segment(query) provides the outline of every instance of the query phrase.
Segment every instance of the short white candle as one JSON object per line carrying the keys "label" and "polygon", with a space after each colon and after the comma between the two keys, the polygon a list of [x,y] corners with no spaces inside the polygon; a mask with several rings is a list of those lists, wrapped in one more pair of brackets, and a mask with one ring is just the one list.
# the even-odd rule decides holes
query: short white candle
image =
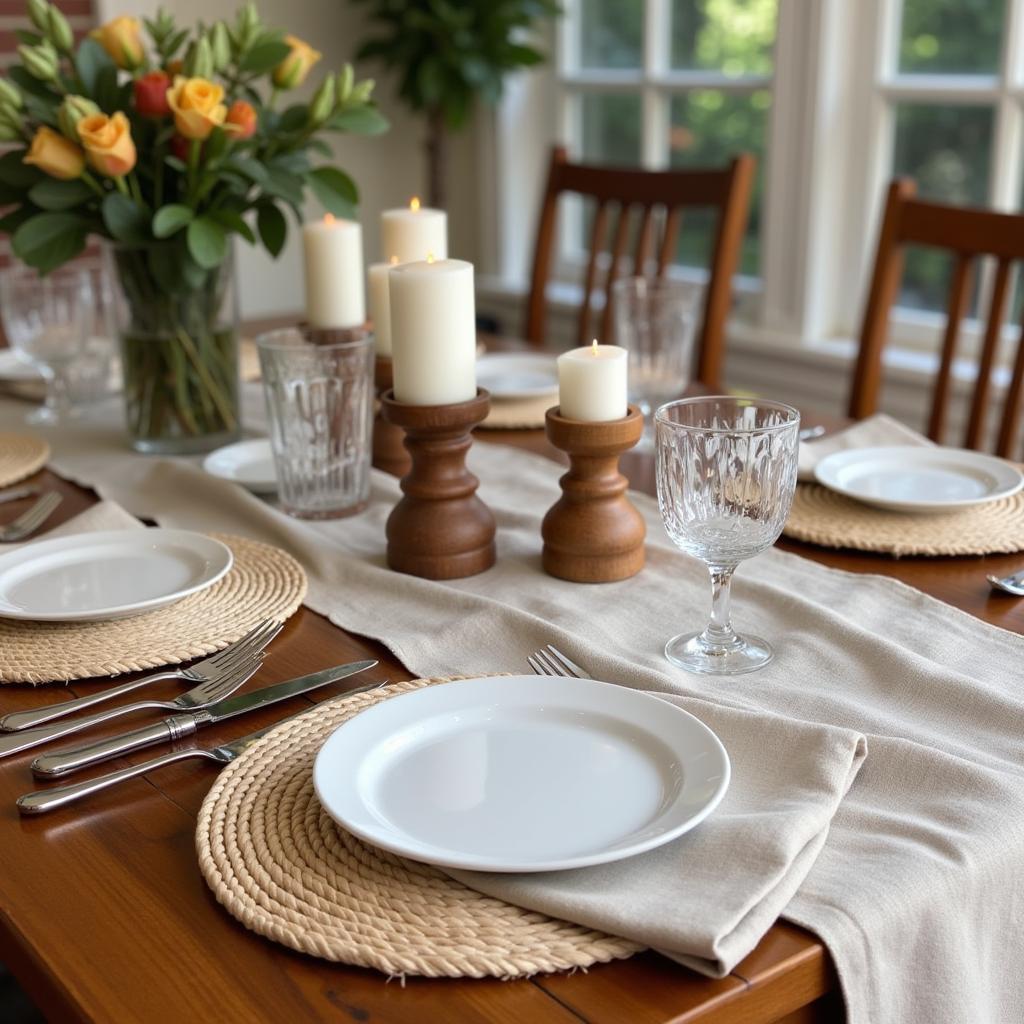
{"label": "short white candle", "polygon": [[625,417],[628,411],[627,390],[628,352],[619,346],[600,345],[595,341],[591,346],[571,350],[558,357],[560,415],[569,419],[594,422],[612,421]]}
{"label": "short white candle", "polygon": [[370,316],[372,320],[376,354],[383,356],[390,356],[392,352],[390,321],[390,306],[388,280],[388,274],[395,263],[374,263],[368,267],[368,277],[369,287],[368,292]]}
{"label": "short white candle", "polygon": [[425,260],[429,258],[439,261],[447,258],[447,215],[445,211],[421,207],[418,199],[414,198],[409,207],[386,210],[381,213],[381,240],[383,261],[402,263]]}
{"label": "short white candle", "polygon": [[415,261],[393,267],[388,274],[394,398],[399,402],[411,405],[445,405],[471,400],[476,396],[476,339],[473,264],[460,260]]}
{"label": "short white candle", "polygon": [[303,224],[303,242],[305,277],[306,315],[310,326],[322,329],[351,328],[363,325],[366,319],[361,226],[356,222],[338,219],[328,214],[322,220]]}

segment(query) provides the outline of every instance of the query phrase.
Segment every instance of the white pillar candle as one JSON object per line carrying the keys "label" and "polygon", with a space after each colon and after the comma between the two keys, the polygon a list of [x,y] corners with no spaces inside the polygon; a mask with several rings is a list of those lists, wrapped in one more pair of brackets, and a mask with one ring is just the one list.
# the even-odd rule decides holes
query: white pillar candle
{"label": "white pillar candle", "polygon": [[392,355],[388,274],[395,263],[374,263],[368,267],[368,292],[370,316],[372,321],[375,343],[375,350],[378,355],[387,356]]}
{"label": "white pillar candle", "polygon": [[566,418],[583,421],[600,422],[621,419],[627,415],[627,377],[628,353],[624,348],[608,345],[600,345],[596,341],[590,346],[571,350],[558,357],[560,415]]}
{"label": "white pillar candle", "polygon": [[366,320],[361,227],[357,222],[338,219],[329,214],[321,220],[303,225],[303,241],[307,319],[311,327],[325,329],[360,327]]}
{"label": "white pillar candle", "polygon": [[414,262],[392,267],[388,276],[394,391],[396,401],[411,405],[446,405],[470,400],[476,396],[476,341],[473,264],[460,260]]}
{"label": "white pillar candle", "polygon": [[447,215],[445,211],[421,207],[418,199],[413,198],[408,208],[384,210],[381,215],[381,232],[382,254],[384,262],[402,263],[425,260],[429,258],[439,261],[447,258]]}

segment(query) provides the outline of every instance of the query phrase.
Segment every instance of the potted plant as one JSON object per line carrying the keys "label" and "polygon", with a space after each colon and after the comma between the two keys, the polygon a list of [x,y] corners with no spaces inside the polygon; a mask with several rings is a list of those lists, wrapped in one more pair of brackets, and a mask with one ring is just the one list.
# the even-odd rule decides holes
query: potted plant
{"label": "potted plant", "polygon": [[426,116],[426,149],[429,205],[444,209],[449,131],[464,127],[477,97],[494,104],[501,96],[505,74],[516,69],[536,65],[544,60],[544,54],[522,40],[539,19],[555,17],[561,11],[555,0],[358,0],[369,5],[370,20],[377,30],[358,50],[356,59],[373,58],[399,73],[399,96],[415,111]]}
{"label": "potted plant", "polygon": [[143,27],[135,18],[117,17],[74,47],[71,30],[61,12],[46,0],[28,0],[34,31],[20,33],[19,61],[0,82],[0,140],[16,145],[0,158],[0,203],[11,207],[0,221],[0,231],[11,234],[14,255],[44,274],[77,256],[91,234],[110,239],[125,300],[125,327],[121,334],[128,430],[134,447],[147,451],[176,452],[209,450],[238,434],[237,325],[231,297],[231,241],[235,234],[277,256],[286,242],[286,208],[297,218],[309,190],[336,216],[353,217],[358,195],[354,182],[334,164],[323,136],[327,132],[379,133],[388,126],[371,101],[372,81],[355,82],[351,65],[324,77],[310,101],[280,108],[282,96],[302,83],[321,55],[300,40],[264,25],[252,3],[241,8],[232,22],[181,29],[163,9]]}

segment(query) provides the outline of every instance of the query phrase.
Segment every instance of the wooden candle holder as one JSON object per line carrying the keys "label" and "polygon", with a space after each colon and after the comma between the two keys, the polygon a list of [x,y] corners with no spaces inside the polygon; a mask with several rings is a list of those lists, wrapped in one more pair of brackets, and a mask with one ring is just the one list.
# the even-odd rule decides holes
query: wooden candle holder
{"label": "wooden candle holder", "polygon": [[561,479],[562,497],[549,509],[542,523],[543,567],[550,575],[575,582],[594,583],[622,580],[636,574],[644,565],[645,524],[641,516],[625,495],[629,482],[618,470],[619,456],[639,442],[643,431],[643,415],[631,404],[624,419],[606,422],[586,422],[562,417],[557,406],[546,412],[546,433],[552,444],[569,455],[571,468]]}
{"label": "wooden candle holder", "polygon": [[[372,462],[373,466],[399,478],[405,476],[411,468],[412,463],[409,452],[404,443],[405,433],[402,428],[391,423],[383,414],[383,406],[379,403],[375,416],[373,430]],[[393,365],[391,357],[378,355],[375,364],[375,385],[378,402],[386,392],[390,391],[393,385]]]}
{"label": "wooden candle holder", "polygon": [[485,418],[489,409],[489,392],[479,388],[476,398],[465,402],[438,406],[414,406],[395,401],[392,390],[381,395],[381,410],[386,421],[405,432],[405,444],[411,456],[411,468],[401,481],[403,496],[389,516],[386,528],[388,566],[394,570],[429,579],[453,579],[478,574],[494,565],[496,519],[476,494],[479,481],[466,469],[465,459],[472,442],[470,431]]}
{"label": "wooden candle holder", "polygon": [[357,341],[367,336],[369,330],[366,325],[346,328],[324,328],[314,327],[305,322],[300,322],[299,327],[312,344],[323,345],[329,345]]}

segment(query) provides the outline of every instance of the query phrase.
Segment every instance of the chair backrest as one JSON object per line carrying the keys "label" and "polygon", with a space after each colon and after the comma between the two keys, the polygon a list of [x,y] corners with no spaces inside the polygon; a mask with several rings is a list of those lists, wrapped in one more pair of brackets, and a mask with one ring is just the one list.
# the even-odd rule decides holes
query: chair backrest
{"label": "chair backrest", "polygon": [[[915,199],[916,185],[911,179],[897,179],[890,184],[879,236],[878,247],[862,327],[860,345],[849,404],[849,416],[860,420],[876,411],[881,382],[883,351],[887,340],[890,311],[896,299],[902,275],[906,245],[915,244],[951,251],[954,260],[942,349],[927,430],[930,439],[942,442],[960,325],[968,310],[978,258],[991,256],[997,259],[991,298],[963,446],[976,449],[983,444],[990,403],[992,373],[1001,336],[1014,260],[1024,260],[1024,216],[947,205]],[[1019,340],[1013,370],[1003,407],[996,447],[997,455],[1010,456],[1015,446],[1024,380],[1024,347]]]}
{"label": "chair backrest", "polygon": [[[536,345],[544,344],[547,285],[554,248],[558,197],[563,193],[576,193],[596,200],[582,303],[577,324],[577,343],[585,346],[594,336],[611,340],[612,322],[611,283],[623,273],[632,209],[638,208],[640,218],[631,270],[636,276],[644,275],[653,261],[655,277],[663,276],[674,255],[684,208],[708,207],[718,210],[702,323],[697,334],[697,379],[715,390],[721,386],[725,323],[731,301],[732,283],[746,226],[755,162],[751,154],[738,155],[726,169],[656,171],[571,164],[563,147],[553,149],[537,234],[525,336]],[[608,235],[609,213],[619,210],[602,285],[605,301],[599,332],[591,329],[592,305],[598,282],[598,270]],[[660,241],[656,239],[656,220],[663,221]]]}

